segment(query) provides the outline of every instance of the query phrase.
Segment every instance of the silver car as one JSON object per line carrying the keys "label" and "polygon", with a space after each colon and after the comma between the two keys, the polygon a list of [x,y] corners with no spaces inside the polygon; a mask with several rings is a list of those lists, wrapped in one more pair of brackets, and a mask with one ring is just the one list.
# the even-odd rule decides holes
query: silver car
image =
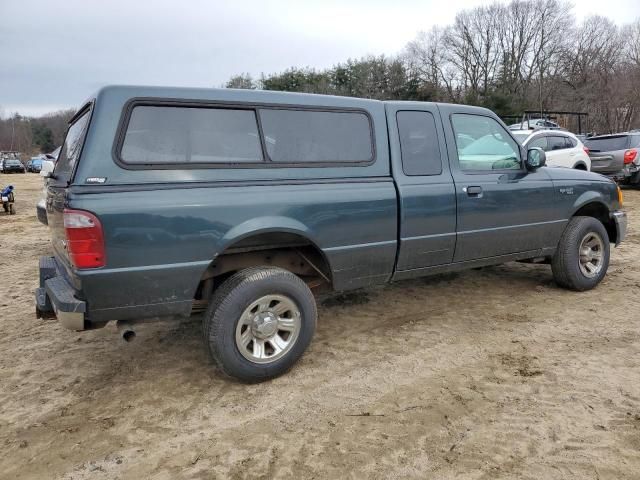
{"label": "silver car", "polygon": [[640,184],[640,133],[624,133],[596,136],[588,138],[584,143],[585,147],[589,149],[589,155],[591,159],[591,170],[608,176],[622,183],[629,184]]}

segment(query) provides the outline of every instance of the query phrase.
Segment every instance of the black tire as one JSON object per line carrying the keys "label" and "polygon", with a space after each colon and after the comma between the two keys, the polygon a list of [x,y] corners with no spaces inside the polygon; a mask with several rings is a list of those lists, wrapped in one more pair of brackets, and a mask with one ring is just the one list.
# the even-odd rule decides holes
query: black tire
{"label": "black tire", "polygon": [[[215,291],[203,319],[203,333],[210,355],[224,374],[249,383],[264,381],[278,376],[289,370],[303,354],[310,343],[315,331],[317,319],[317,312],[315,299],[309,288],[299,277],[284,269],[266,266],[250,268],[237,272],[229,278]],[[236,328],[244,310],[261,297],[274,294],[286,296],[295,303],[300,313],[301,326],[297,338],[287,353],[271,363],[263,364],[254,363],[241,354],[235,340]]]}
{"label": "black tire", "polygon": [[[584,291],[589,290],[597,286],[605,276],[608,268],[610,256],[610,246],[608,234],[603,224],[598,220],[592,217],[578,216],[570,220],[562,235],[551,264],[554,279],[559,286],[576,291]],[[584,274],[580,266],[580,246],[583,239],[590,233],[598,235],[602,241],[602,264],[598,273],[591,277]]]}
{"label": "black tire", "polygon": [[15,215],[16,211],[14,206],[15,205],[11,204],[9,206],[9,214],[11,215]]}

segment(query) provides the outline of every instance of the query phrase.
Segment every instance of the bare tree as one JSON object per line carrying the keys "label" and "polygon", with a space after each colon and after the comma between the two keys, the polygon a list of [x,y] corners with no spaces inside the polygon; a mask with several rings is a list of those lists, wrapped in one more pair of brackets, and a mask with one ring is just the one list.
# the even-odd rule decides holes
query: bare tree
{"label": "bare tree", "polygon": [[458,100],[454,84],[457,74],[454,67],[448,60],[446,53],[447,46],[445,42],[446,34],[445,30],[435,25],[429,32],[420,32],[416,38],[407,45],[402,55],[407,67],[410,77],[415,78],[430,90],[434,99],[454,101]]}

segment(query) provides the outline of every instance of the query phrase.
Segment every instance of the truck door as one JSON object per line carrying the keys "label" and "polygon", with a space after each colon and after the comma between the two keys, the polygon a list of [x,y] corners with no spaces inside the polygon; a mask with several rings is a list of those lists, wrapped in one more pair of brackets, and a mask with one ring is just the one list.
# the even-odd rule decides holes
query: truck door
{"label": "truck door", "polygon": [[502,123],[492,113],[455,105],[440,105],[457,197],[457,240],[453,262],[459,262],[524,252],[532,252],[545,247],[552,247],[559,237],[564,224],[553,215],[555,192],[550,178],[544,168],[531,172],[527,171],[524,165],[524,151],[509,133]]}
{"label": "truck door", "polygon": [[455,190],[448,162],[443,130],[437,105],[425,103],[404,103],[400,104],[388,103],[386,107],[388,120],[392,169],[399,195],[399,249],[396,268],[396,272],[406,272],[400,277],[418,275],[421,269],[446,264],[452,261],[455,248],[456,234],[456,207]]}

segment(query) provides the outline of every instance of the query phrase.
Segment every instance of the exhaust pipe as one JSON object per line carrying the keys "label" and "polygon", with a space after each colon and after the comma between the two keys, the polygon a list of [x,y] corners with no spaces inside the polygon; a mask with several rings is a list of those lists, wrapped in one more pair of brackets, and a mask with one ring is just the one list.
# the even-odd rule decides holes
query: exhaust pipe
{"label": "exhaust pipe", "polygon": [[133,323],[125,320],[116,321],[116,325],[118,332],[122,337],[125,342],[132,342],[135,338],[136,334],[133,328]]}

